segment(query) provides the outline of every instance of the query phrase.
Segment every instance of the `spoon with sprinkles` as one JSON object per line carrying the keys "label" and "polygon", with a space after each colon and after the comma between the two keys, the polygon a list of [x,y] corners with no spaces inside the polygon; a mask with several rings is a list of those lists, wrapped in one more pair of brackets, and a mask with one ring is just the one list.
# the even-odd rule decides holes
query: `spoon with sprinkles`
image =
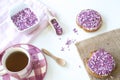
{"label": "spoon with sprinkles", "polygon": [[47,10],[46,8],[45,13],[48,17],[49,21],[48,21],[51,26],[52,26],[55,31],[57,35],[62,35],[63,34],[63,30],[60,24],[59,23],[58,19],[56,17],[52,16],[52,15],[48,9]]}
{"label": "spoon with sprinkles", "polygon": [[61,66],[65,66],[66,65],[66,61],[63,59],[55,56],[51,53],[45,49],[42,49],[42,52],[52,58]]}

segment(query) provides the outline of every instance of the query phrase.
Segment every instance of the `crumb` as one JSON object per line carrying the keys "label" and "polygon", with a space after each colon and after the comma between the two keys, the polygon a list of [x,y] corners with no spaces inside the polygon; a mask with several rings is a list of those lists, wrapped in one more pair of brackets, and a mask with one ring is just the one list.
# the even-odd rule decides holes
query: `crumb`
{"label": "crumb", "polygon": [[113,76],[110,76],[111,79],[113,79]]}
{"label": "crumb", "polygon": [[70,51],[69,47],[68,50],[69,51]]}
{"label": "crumb", "polygon": [[[75,43],[76,43],[77,39],[76,41],[76,38],[70,39],[69,38],[65,41],[65,45],[62,46],[60,51],[65,51],[67,49],[69,52],[70,50],[70,46]],[[78,35],[79,35],[78,32],[79,31],[75,28],[74,27],[73,32]],[[59,38],[57,39],[61,40],[63,39]]]}
{"label": "crumb", "polygon": [[69,46],[70,44],[71,46],[72,40],[68,39],[66,43],[65,44]]}
{"label": "crumb", "polygon": [[76,42],[76,39],[67,39],[64,46],[62,46],[60,51],[65,51],[66,48],[69,52],[70,50],[70,46]]}
{"label": "crumb", "polygon": [[79,67],[80,68],[81,68],[80,64]]}
{"label": "crumb", "polygon": [[73,32],[78,35],[79,35],[78,32],[79,31],[75,28],[74,27]]}
{"label": "crumb", "polygon": [[76,41],[76,39],[75,39],[71,42],[75,43]]}
{"label": "crumb", "polygon": [[57,39],[61,40],[61,36],[60,38]]}
{"label": "crumb", "polygon": [[61,51],[64,51],[64,47],[63,48],[62,46]]}

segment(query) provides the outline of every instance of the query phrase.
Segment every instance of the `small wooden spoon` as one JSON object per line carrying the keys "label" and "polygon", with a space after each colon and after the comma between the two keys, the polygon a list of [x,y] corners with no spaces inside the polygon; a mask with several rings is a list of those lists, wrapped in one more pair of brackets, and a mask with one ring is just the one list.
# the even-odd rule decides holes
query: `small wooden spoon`
{"label": "small wooden spoon", "polygon": [[42,49],[42,52],[54,59],[59,65],[64,66],[66,65],[66,61],[60,58],[55,56],[45,49]]}

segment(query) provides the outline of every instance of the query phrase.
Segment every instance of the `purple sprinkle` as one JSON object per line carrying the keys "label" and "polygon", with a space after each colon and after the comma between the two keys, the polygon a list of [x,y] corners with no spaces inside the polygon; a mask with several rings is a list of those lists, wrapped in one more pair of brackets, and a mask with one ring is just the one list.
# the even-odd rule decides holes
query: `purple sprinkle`
{"label": "purple sprinkle", "polygon": [[64,47],[63,48],[62,46],[61,51],[64,51]]}
{"label": "purple sprinkle", "polygon": [[65,51],[66,47],[69,52],[70,50],[70,45],[74,44],[76,41],[76,39],[71,40],[73,39],[70,40],[69,38],[65,43],[65,46],[61,47],[61,51]]}
{"label": "purple sprinkle", "polygon": [[73,32],[78,35],[79,35],[78,32],[79,31],[75,28],[74,27]]}
{"label": "purple sprinkle", "polygon": [[80,68],[81,68],[80,64],[79,67]]}
{"label": "purple sprinkle", "polygon": [[70,51],[69,47],[68,50],[69,51]]}
{"label": "purple sprinkle", "polygon": [[75,39],[71,42],[75,43],[76,41],[76,39]]}
{"label": "purple sprinkle", "polygon": [[69,46],[70,44],[71,46],[72,40],[67,40],[67,42],[65,44]]}
{"label": "purple sprinkle", "polygon": [[74,33],[77,33],[79,31],[75,28],[73,29]]}
{"label": "purple sprinkle", "polygon": [[61,40],[61,38],[57,38],[60,40]]}
{"label": "purple sprinkle", "polygon": [[12,20],[15,25],[17,26],[18,30],[23,30],[28,28],[34,25],[38,20],[36,16],[29,8],[26,8],[22,10],[17,13],[11,17]]}

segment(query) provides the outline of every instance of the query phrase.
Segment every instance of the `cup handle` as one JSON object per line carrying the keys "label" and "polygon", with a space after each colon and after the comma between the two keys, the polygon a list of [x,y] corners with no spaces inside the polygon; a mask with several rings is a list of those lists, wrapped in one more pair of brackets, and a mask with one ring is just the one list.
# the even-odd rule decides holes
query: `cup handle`
{"label": "cup handle", "polygon": [[0,75],[2,75],[7,74],[7,72],[1,64],[0,69]]}

